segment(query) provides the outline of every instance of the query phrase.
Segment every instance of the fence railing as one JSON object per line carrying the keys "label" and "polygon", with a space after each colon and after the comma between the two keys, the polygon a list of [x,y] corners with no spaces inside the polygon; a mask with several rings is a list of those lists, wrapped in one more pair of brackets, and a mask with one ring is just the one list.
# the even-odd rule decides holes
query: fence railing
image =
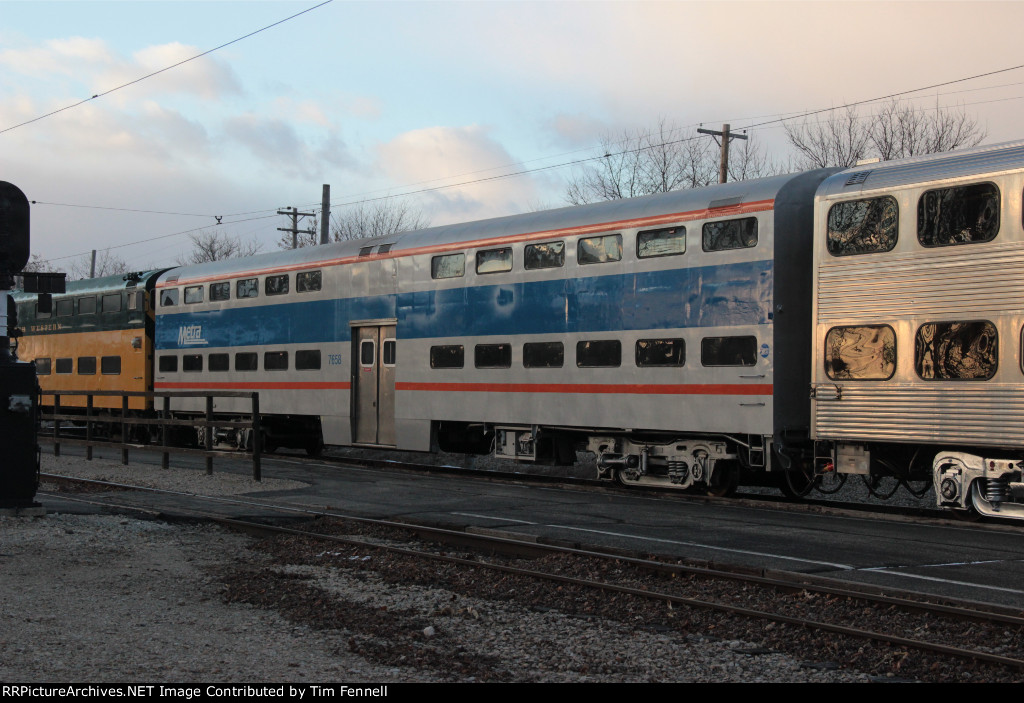
{"label": "fence railing", "polygon": [[[54,455],[59,457],[61,444],[73,444],[86,446],[86,460],[92,460],[93,446],[120,447],[122,464],[129,464],[129,448],[162,451],[162,468],[168,469],[170,453],[200,455],[205,457],[207,474],[213,474],[213,458],[228,456],[228,452],[213,450],[216,428],[227,428],[248,431],[248,440],[241,443],[246,449],[229,452],[231,457],[251,457],[254,481],[261,481],[262,440],[258,392],[224,391],[220,392],[162,391],[157,392],[48,390],[41,392],[40,399],[53,396],[53,406],[44,406],[40,401],[40,409],[52,407],[52,412],[40,411],[40,421],[53,421],[53,434],[39,432],[40,439],[53,439]],[[214,398],[250,398],[251,410],[246,420],[214,420]],[[205,398],[205,412],[202,419],[180,417],[172,419],[170,407],[171,398]],[[198,448],[169,445],[170,428],[203,428],[203,446]],[[130,429],[137,426],[159,427],[159,444],[130,442]],[[141,397],[152,400],[155,417],[143,415],[129,415],[129,400],[133,397]],[[121,413],[119,417],[112,416],[110,408],[105,405],[101,416],[97,414],[93,400],[98,397],[121,397]],[[69,396],[84,397],[86,401],[84,412],[68,413],[68,406],[61,407],[61,399]],[[61,436],[62,423],[75,423],[77,431],[84,422],[85,438]],[[102,429],[110,431],[120,426],[120,441],[96,439]],[[156,399],[162,399],[162,407],[157,409]]]}

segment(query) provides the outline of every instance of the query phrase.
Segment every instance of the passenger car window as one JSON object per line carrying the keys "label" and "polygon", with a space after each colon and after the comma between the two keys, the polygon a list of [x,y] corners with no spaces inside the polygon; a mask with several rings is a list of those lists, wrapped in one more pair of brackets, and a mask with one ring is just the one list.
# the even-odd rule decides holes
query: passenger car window
{"label": "passenger car window", "polygon": [[828,331],[825,342],[825,370],[828,377],[833,380],[888,380],[895,374],[896,357],[896,341],[894,329],[887,325],[838,326]]}
{"label": "passenger car window", "polygon": [[269,296],[287,294],[289,291],[289,279],[288,275],[266,276],[265,283],[265,294]]}
{"label": "passenger car window", "polygon": [[258,279],[254,278],[250,278],[246,279],[241,279],[236,282],[236,298],[253,298],[258,297],[259,293],[258,284]]}
{"label": "passenger car window", "polygon": [[524,269],[531,270],[549,268],[555,268],[564,266],[565,252],[564,242],[559,241],[537,244],[527,245],[524,250]]}
{"label": "passenger car window", "polygon": [[433,279],[443,279],[448,278],[463,277],[465,273],[465,253],[459,253],[457,254],[443,255],[433,257],[431,261],[431,275]]}
{"label": "passenger car window", "polygon": [[160,303],[161,307],[171,306],[175,306],[178,304],[179,292],[177,288],[173,288],[169,289],[162,289],[160,296]]}
{"label": "passenger car window", "polygon": [[564,363],[564,348],[562,342],[538,342],[534,343],[524,343],[523,352],[523,362],[525,368],[561,368]]}
{"label": "passenger car window", "polygon": [[995,326],[990,321],[965,321],[928,323],[920,325],[915,336],[915,370],[923,380],[987,380],[995,375],[998,365],[998,338]]}
{"label": "passenger car window", "polygon": [[430,360],[431,368],[437,369],[464,368],[464,349],[463,345],[442,345],[440,346],[432,346],[430,352]]}
{"label": "passenger car window", "polygon": [[708,252],[742,248],[748,248],[756,246],[758,241],[758,222],[756,217],[741,218],[705,223],[702,228],[703,242],[703,249]]}
{"label": "passenger car window", "polygon": [[509,247],[504,248],[480,251],[476,252],[476,272],[479,274],[487,274],[505,272],[512,270],[513,260],[512,249]]}
{"label": "passenger car window", "polygon": [[201,286],[187,286],[184,290],[184,300],[185,304],[195,304],[204,302],[204,287],[200,285]]}
{"label": "passenger car window", "polygon": [[757,357],[757,339],[752,336],[732,336],[728,337],[707,337],[701,340],[701,362],[703,366],[755,366]]}
{"label": "passenger car window", "polygon": [[918,202],[918,240],[923,246],[933,247],[985,242],[996,238],[1000,224],[999,189],[992,182],[969,185],[930,190],[923,193]]}
{"label": "passenger car window", "polygon": [[647,258],[680,255],[685,253],[686,247],[686,229],[682,226],[641,231],[637,233],[637,258]]}
{"label": "passenger car window", "polygon": [[576,363],[578,367],[617,367],[621,365],[621,344],[619,340],[594,340],[578,342],[576,348]]}
{"label": "passenger car window", "polygon": [[578,239],[577,260],[578,264],[594,264],[620,261],[622,256],[622,236],[618,234]]}
{"label": "passenger car window", "polygon": [[322,284],[322,272],[318,270],[316,271],[301,272],[296,275],[296,292],[313,292],[321,290]]}
{"label": "passenger car window", "polygon": [[230,299],[230,284],[227,282],[216,283],[210,284],[210,301],[222,301]]}
{"label": "passenger car window", "polygon": [[509,368],[511,365],[511,345],[506,343],[501,344],[484,344],[475,346],[474,360],[476,368],[488,368],[492,369],[501,368]]}
{"label": "passenger car window", "polygon": [[636,341],[635,358],[637,367],[657,367],[661,366],[676,367],[682,367],[685,363],[685,344],[682,338],[670,338],[668,339],[644,339]]}
{"label": "passenger car window", "polygon": [[828,252],[834,256],[845,256],[890,251],[895,247],[898,237],[899,209],[896,199],[890,195],[876,198],[840,202],[833,205],[828,211],[826,240]]}

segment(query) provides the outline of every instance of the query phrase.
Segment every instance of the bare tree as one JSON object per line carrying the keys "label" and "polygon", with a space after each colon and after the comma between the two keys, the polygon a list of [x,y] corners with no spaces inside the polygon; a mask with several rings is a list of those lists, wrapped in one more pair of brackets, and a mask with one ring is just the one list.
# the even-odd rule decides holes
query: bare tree
{"label": "bare tree", "polygon": [[[698,134],[695,130],[684,130],[662,118],[654,129],[625,130],[617,136],[607,135],[601,138],[601,148],[606,155],[595,164],[576,171],[567,186],[565,200],[574,205],[705,186],[718,182],[719,152],[714,141]],[[734,148],[730,162],[730,178],[744,180],[780,172],[780,168],[767,158],[757,145],[744,141],[742,148]]]}
{"label": "bare tree", "polygon": [[222,232],[204,230],[188,236],[193,243],[192,250],[186,254],[178,257],[176,261],[180,265],[190,265],[255,255],[262,249],[262,244],[254,240],[246,242],[239,237],[234,237]]}
{"label": "bare tree", "polygon": [[[349,207],[339,214],[333,216],[334,222],[331,228],[331,238],[334,242],[377,237],[430,227],[430,219],[412,208],[408,202],[399,200],[382,200],[371,203],[364,202]],[[312,223],[309,227],[313,234],[299,234],[297,238],[298,248],[319,244],[319,215],[311,219]],[[292,238],[290,233],[285,233],[278,242],[279,249],[292,249]]]}
{"label": "bare tree", "polygon": [[852,107],[830,113],[829,118],[818,122],[804,122],[799,125],[786,127],[788,139],[799,155],[797,166],[803,168],[848,167],[865,158],[876,157],[886,160],[939,152],[978,145],[985,137],[987,131],[961,109],[953,110],[936,106],[934,111],[921,109],[894,99],[883,106],[878,114],[863,117]]}
{"label": "bare tree", "polygon": [[628,129],[615,136],[608,134],[601,138],[600,146],[605,155],[593,165],[585,167],[574,174],[566,189],[565,200],[574,205],[646,195],[654,193],[706,185],[717,181],[717,166],[713,144],[693,134],[684,134],[679,128],[662,118],[655,129]]}
{"label": "bare tree", "polygon": [[[128,272],[130,268],[125,261],[113,255],[107,250],[97,251],[94,276],[97,278],[121,274]],[[67,275],[68,280],[80,280],[90,278],[91,268],[91,254],[86,254],[73,261],[68,268]]]}

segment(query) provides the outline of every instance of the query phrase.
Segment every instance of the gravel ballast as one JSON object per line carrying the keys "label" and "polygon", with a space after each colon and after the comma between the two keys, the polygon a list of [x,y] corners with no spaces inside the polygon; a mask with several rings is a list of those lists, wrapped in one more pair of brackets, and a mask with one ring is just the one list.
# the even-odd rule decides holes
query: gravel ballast
{"label": "gravel ballast", "polygon": [[[872,680],[867,675],[827,662],[802,661],[749,642],[718,639],[711,633],[667,631],[621,620],[565,614],[558,610],[480,598],[416,584],[385,582],[371,570],[326,562],[320,566],[283,564],[253,545],[253,539],[206,525],[170,524],[118,516],[50,514],[45,517],[0,517],[0,561],[5,587],[0,594],[0,680],[11,682],[392,682],[469,681],[575,682],[706,681],[824,682]],[[225,493],[267,489],[267,482],[247,489],[245,477],[172,472],[133,466],[130,482],[140,485],[176,474],[200,483],[214,477]],[[43,470],[85,475],[76,464],[112,479],[125,469],[116,463],[50,457]],[[193,493],[211,492],[210,486],[190,485]]]}

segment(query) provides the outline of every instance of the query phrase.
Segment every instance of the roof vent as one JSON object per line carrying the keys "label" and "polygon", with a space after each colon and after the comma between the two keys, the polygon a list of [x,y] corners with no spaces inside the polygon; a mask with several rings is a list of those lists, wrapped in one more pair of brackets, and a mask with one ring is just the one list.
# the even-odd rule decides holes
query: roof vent
{"label": "roof vent", "polygon": [[854,173],[850,176],[845,185],[848,186],[860,184],[864,183],[867,179],[869,175],[872,171],[868,170]]}

